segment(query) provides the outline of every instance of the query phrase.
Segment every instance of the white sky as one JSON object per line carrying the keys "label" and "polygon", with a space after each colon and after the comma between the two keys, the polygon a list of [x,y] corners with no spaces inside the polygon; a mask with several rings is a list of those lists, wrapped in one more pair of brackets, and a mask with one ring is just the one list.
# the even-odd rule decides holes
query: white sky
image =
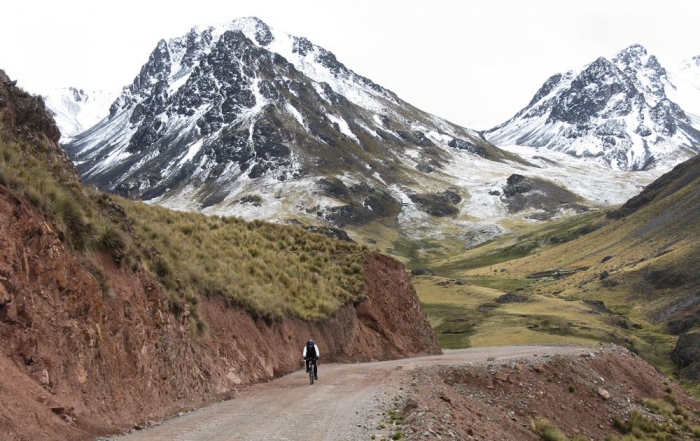
{"label": "white sky", "polygon": [[404,100],[421,109],[472,129],[487,129],[506,120],[528,103],[545,80],[553,74],[579,68],[601,56],[610,57],[631,44],[640,43],[666,67],[673,69],[681,61],[700,54],[700,0],[486,0],[478,1],[456,0],[189,0],[15,0],[4,3],[0,9],[0,68],[27,90],[38,94],[59,87],[73,86],[89,90],[119,90],[133,80],[159,40],[184,35],[191,27],[222,23],[238,17],[256,16],[277,30],[306,38],[332,52],[350,69],[397,93]]}

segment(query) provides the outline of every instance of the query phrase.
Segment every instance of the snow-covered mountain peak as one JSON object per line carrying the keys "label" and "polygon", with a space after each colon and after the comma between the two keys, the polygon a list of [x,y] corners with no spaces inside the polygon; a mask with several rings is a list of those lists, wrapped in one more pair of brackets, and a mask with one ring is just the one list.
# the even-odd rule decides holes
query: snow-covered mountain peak
{"label": "snow-covered mountain peak", "polygon": [[639,66],[644,65],[649,58],[650,57],[648,53],[646,48],[639,44],[634,44],[617,53],[611,60],[616,64],[621,65],[631,65],[635,64]]}
{"label": "snow-covered mountain peak", "polygon": [[[220,53],[224,49],[230,49],[236,52],[238,57],[243,57],[243,52],[258,47],[280,58],[276,63],[289,62],[299,71],[316,82],[327,84],[334,93],[342,95],[352,102],[365,108],[370,107],[379,112],[384,106],[383,101],[387,100],[395,102],[399,100],[394,93],[357,74],[338,61],[333,53],[312,43],[304,37],[296,37],[273,29],[256,17],[245,17],[219,24],[203,27],[194,27],[185,35],[167,40],[161,40],[136,78],[114,104],[110,110],[111,116],[141,99],[152,97],[154,93],[162,97],[173,95],[185,84],[193,73],[202,71],[201,60],[213,53]],[[209,66],[217,60],[209,60]],[[244,72],[246,67],[240,66]]]}
{"label": "snow-covered mountain peak", "polygon": [[666,97],[663,84],[668,83],[666,69],[662,67],[654,55],[649,55],[643,46],[637,44],[629,47],[618,53],[612,60],[612,61],[626,76],[644,96],[648,104],[653,107]]}
{"label": "snow-covered mountain peak", "polygon": [[601,57],[581,69],[551,76],[535,95],[529,104],[508,121],[484,133],[487,139],[497,145],[516,145],[547,148],[582,157],[595,157],[612,167],[627,170],[645,169],[661,163],[671,165],[700,151],[700,126],[693,115],[689,116],[679,104],[678,84],[659,63],[657,58],[640,45],[632,45],[616,54],[611,60]]}
{"label": "snow-covered mountain peak", "polygon": [[53,115],[62,136],[61,142],[67,143],[75,136],[91,127],[108,115],[110,105],[118,93],[103,91],[86,91],[80,88],[68,87],[51,91],[43,95],[43,99]]}
{"label": "snow-covered mountain peak", "polygon": [[[111,107],[109,117],[64,147],[76,162],[84,181],[114,192],[174,208],[265,219],[305,218],[320,223],[363,225],[375,219],[395,218],[409,205],[425,219],[427,209],[439,214],[458,212],[459,195],[448,188],[457,176],[444,177],[449,165],[457,156],[464,165],[473,161],[525,163],[515,155],[496,149],[473,130],[459,127],[401,101],[395,94],[350,70],[329,51],[305,39],[274,30],[255,18],[244,18],[217,25],[192,28],[184,35],[159,42],[140,71]],[[502,205],[496,197],[491,203]]]}

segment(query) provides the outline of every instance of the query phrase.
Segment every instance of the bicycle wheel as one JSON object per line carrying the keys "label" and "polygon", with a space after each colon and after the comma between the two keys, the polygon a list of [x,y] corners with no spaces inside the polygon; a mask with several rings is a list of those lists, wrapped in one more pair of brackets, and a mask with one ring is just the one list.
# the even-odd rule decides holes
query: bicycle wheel
{"label": "bicycle wheel", "polygon": [[310,385],[313,385],[314,383],[314,370],[313,363],[309,363],[309,377]]}

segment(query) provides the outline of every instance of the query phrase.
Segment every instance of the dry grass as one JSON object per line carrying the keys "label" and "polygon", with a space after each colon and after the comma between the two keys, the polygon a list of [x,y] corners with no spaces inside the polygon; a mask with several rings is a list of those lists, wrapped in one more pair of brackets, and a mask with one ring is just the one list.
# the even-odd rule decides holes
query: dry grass
{"label": "dry grass", "polygon": [[335,240],[320,234],[310,233],[297,226],[275,225],[258,221],[247,223],[236,218],[208,217],[200,214],[177,212],[132,201],[119,199],[134,227],[147,266],[172,293],[180,293],[185,286],[197,295],[213,296],[219,295],[257,315],[270,318],[293,316],[308,320],[317,320],[331,316],[344,304],[357,301],[364,282],[363,269],[365,249],[354,244]]}
{"label": "dry grass", "polygon": [[554,425],[548,420],[540,417],[539,417],[537,417],[531,421],[531,427],[534,433],[538,435],[542,441],[568,441],[567,437],[563,431]]}
{"label": "dry grass", "polygon": [[615,329],[602,321],[597,321],[590,308],[579,301],[571,301],[534,294],[529,296],[528,302],[499,304],[495,300],[505,292],[500,290],[471,284],[461,285],[436,276],[420,276],[412,278],[414,285],[439,339],[442,346],[451,348],[496,346],[516,344],[593,344],[605,339]]}
{"label": "dry grass", "polygon": [[[32,146],[17,142],[5,133],[4,129],[0,125],[0,183],[21,195],[47,215],[57,228],[60,236],[67,245],[77,252],[83,252],[115,246],[123,249],[126,245],[126,237],[118,238],[118,234],[112,229],[111,222],[101,215],[94,202],[75,176],[70,173],[47,144],[37,141]],[[116,244],[114,240],[119,240],[123,243]]]}
{"label": "dry grass", "polygon": [[613,426],[622,436],[610,436],[605,439],[610,441],[635,440],[664,440],[700,438],[700,428],[691,424],[692,412],[679,404],[669,389],[663,399],[645,399],[643,403],[645,410],[663,418],[652,418],[647,414],[637,411],[632,411],[627,419],[622,419],[618,417],[613,417]]}
{"label": "dry grass", "polygon": [[[84,188],[76,176],[65,166],[52,145],[37,143],[30,145],[18,142],[0,127],[0,183],[25,198],[43,212],[56,227],[60,237],[88,267],[94,267],[91,254],[96,251],[105,251],[112,255],[117,263],[124,262],[135,270],[142,267],[154,274],[170,295],[170,309],[176,312],[184,310],[185,304],[189,305],[192,336],[204,334],[207,327],[196,309],[202,296],[222,296],[232,303],[244,307],[254,315],[270,319],[292,316],[307,320],[316,320],[331,316],[344,304],[358,301],[364,282],[364,248],[352,243],[341,242],[319,234],[309,233],[298,227],[274,225],[262,222],[247,223],[234,218],[208,217],[201,215],[176,212],[138,202],[119,199],[127,215],[103,193]],[[108,296],[116,295],[110,287]]]}

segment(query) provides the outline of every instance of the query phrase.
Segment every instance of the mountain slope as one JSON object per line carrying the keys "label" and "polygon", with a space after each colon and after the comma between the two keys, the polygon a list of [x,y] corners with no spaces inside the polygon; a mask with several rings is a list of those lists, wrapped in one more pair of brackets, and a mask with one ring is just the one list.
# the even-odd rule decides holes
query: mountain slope
{"label": "mountain slope", "polygon": [[[394,93],[351,71],[326,50],[306,40],[275,31],[253,18],[236,20],[218,27],[194,28],[185,36],[160,42],[137,77],[111,107],[110,117],[64,146],[77,165],[85,181],[112,192],[172,208],[214,214],[232,214],[248,219],[297,219],[310,224],[329,224],[357,229],[376,222],[398,225],[420,236],[432,232],[443,218],[490,223],[488,238],[502,228],[492,225],[509,214],[508,201],[498,196],[511,173],[532,174],[542,167],[491,145],[477,133],[425,113],[400,100]],[[530,209],[544,211],[543,217],[559,215],[561,207],[553,203],[532,207],[521,205],[520,215],[527,217]],[[565,183],[556,180],[546,188],[566,187]],[[630,181],[627,196],[638,184]]]}
{"label": "mountain slope", "polygon": [[[587,229],[588,233],[570,242],[540,250],[534,255],[468,272],[472,275],[488,276],[503,270],[503,278],[519,280],[527,286],[526,292],[536,292],[569,302],[578,300],[604,307],[601,319],[615,326],[618,337],[646,357],[666,366],[670,363],[669,355],[679,335],[697,349],[697,331],[700,327],[700,296],[697,289],[700,279],[697,269],[700,264],[700,226],[696,220],[700,212],[700,157],[696,156],[674,168],[595,226]],[[684,369],[682,375],[696,380],[700,379],[700,355],[696,351],[686,356],[685,361],[678,363],[677,369]],[[630,323],[642,323],[635,327]]]}
{"label": "mountain slope", "polygon": [[685,111],[698,111],[697,106],[686,109],[676,101],[681,96],[685,102],[696,102],[700,95],[697,89],[685,87],[680,94],[676,84],[686,83],[669,74],[663,66],[640,45],[632,45],[609,60],[601,57],[580,70],[557,74],[549,78],[535,95],[529,104],[508,121],[485,132],[486,139],[497,145],[511,144],[552,149],[580,157],[594,157],[613,168],[628,170],[644,170],[659,165],[672,165],[700,152],[700,126],[696,115]]}

